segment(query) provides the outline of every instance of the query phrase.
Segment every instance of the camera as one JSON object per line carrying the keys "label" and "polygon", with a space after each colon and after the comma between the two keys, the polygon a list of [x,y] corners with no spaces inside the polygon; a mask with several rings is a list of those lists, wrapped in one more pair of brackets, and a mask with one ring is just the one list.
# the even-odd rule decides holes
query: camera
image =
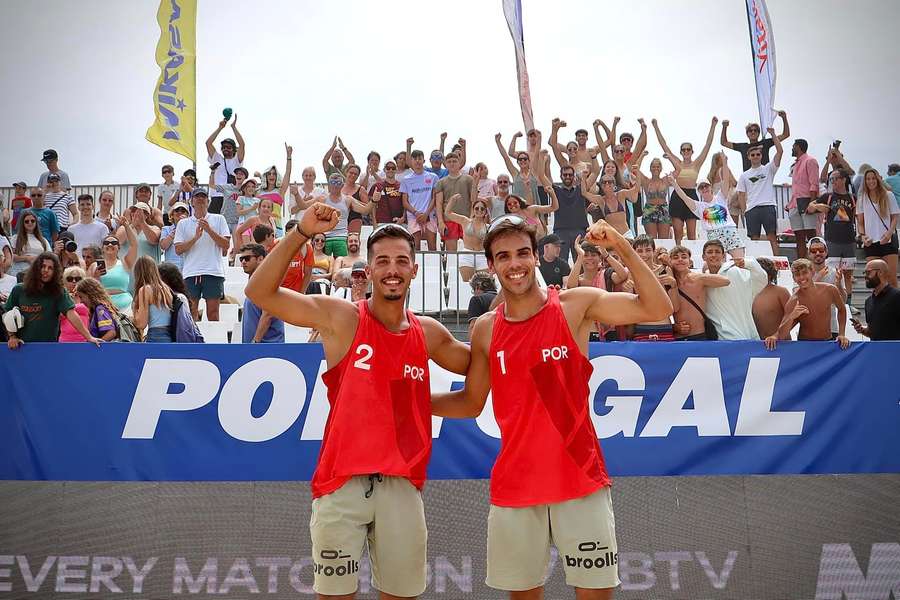
{"label": "camera", "polygon": [[66,252],[73,253],[77,252],[78,246],[76,242],[71,240],[69,240],[65,242],[65,246],[64,247]]}

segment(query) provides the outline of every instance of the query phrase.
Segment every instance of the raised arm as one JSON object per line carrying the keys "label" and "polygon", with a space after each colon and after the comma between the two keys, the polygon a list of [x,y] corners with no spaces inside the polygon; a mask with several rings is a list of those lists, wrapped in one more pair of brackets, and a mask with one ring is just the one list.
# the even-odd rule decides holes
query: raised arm
{"label": "raised arm", "polygon": [[[443,214],[446,219],[460,224],[464,226],[469,222],[469,218],[456,214],[452,210],[457,200],[461,198],[461,194],[457,193],[450,197],[443,209]],[[444,192],[439,192],[442,197]],[[443,202],[439,201],[438,206]],[[435,194],[436,198],[437,194]]]}
{"label": "raised arm", "polygon": [[604,249],[601,248],[601,256],[613,270],[612,278],[613,284],[620,284],[627,280],[629,275],[628,271],[622,263],[617,260],[617,259]]}
{"label": "raised arm", "polygon": [[781,161],[783,156],[784,150],[780,136],[774,136],[774,128],[769,128],[768,131],[772,137],[776,151],[776,153],[772,161],[776,168],[780,167]]}
{"label": "raised arm", "polygon": [[463,138],[459,138],[458,143],[460,147],[459,156],[461,170],[466,164],[467,158],[467,141]]}
{"label": "raised arm", "polygon": [[558,131],[561,121],[557,118],[555,118],[552,123],[551,128],[551,134],[548,143],[560,167],[568,166],[569,162],[565,155],[564,151],[558,142]]}
{"label": "raised arm", "polygon": [[337,147],[338,140],[337,136],[335,136],[332,144],[323,156],[322,161],[323,170],[327,177],[331,166],[331,156],[334,151]]}
{"label": "raised arm", "polygon": [[238,145],[237,152],[237,157],[239,162],[243,163],[245,156],[245,141],[237,128],[236,121],[237,123],[237,115],[235,112],[232,122],[232,129],[235,135],[236,141]]}
{"label": "raised arm", "polygon": [[673,188],[676,193],[685,203],[692,212],[697,213],[697,205],[696,201],[686,194],[678,184],[677,179],[673,174],[666,175],[666,181],[669,186]]}
{"label": "raised arm", "polygon": [[495,140],[498,150],[506,165],[509,175],[514,178],[520,174],[518,170],[510,159],[510,157],[504,149],[501,140],[502,134],[498,132],[495,136]]}
{"label": "raised arm", "polygon": [[227,120],[224,119],[220,121],[218,126],[207,139],[205,143],[206,145],[207,151],[210,158],[214,155],[216,151],[214,145],[216,139],[220,132],[223,130],[227,123]]}
{"label": "raised arm", "polygon": [[633,156],[641,156],[646,148],[647,142],[647,125],[643,118],[639,118],[638,122],[641,128],[641,132],[632,150]]}
{"label": "raised arm", "polygon": [[138,241],[136,231],[130,222],[126,222],[124,226],[127,239],[129,243],[129,250],[123,258],[123,264],[127,271],[131,271],[132,270],[137,259],[138,247]]}
{"label": "raised arm", "polygon": [[576,237],[573,245],[576,255],[576,260],[569,274],[564,282],[564,289],[573,289],[579,287],[579,277],[583,268],[584,251],[581,246],[582,237],[580,235]]}
{"label": "raised arm", "polygon": [[[598,152],[605,164],[609,159],[609,154],[606,149],[607,147],[612,145],[614,142],[612,137],[613,133],[601,119],[596,119],[593,123],[593,127],[597,144]],[[603,140],[599,130],[601,126],[603,128],[607,136],[606,142]]]}
{"label": "raised arm", "polygon": [[350,151],[344,144],[340,136],[338,136],[337,139],[338,144],[345,157],[347,160],[347,164],[356,164],[355,158]]}
{"label": "raised arm", "polygon": [[675,169],[680,171],[682,167],[682,161],[671,151],[658,125],[657,119],[654,118],[650,121],[653,127],[657,138],[660,145],[664,151],[666,157],[675,168]]}
{"label": "raised arm", "polygon": [[517,131],[512,137],[509,146],[507,150],[507,155],[512,158],[517,158],[517,152],[516,147],[518,138],[522,137],[523,135],[521,131]]}
{"label": "raised arm", "polygon": [[780,110],[776,113],[781,117],[783,124],[783,129],[782,134],[776,137],[773,132],[772,136],[773,140],[778,140],[776,141],[782,142],[786,140],[790,137],[790,128],[787,116],[786,111]]}
{"label": "raised arm", "polygon": [[282,198],[286,198],[290,183],[292,171],[292,154],[293,148],[285,142],[286,160],[286,164],[279,192]]}
{"label": "raised arm", "polygon": [[727,135],[727,130],[730,124],[730,120],[726,119],[722,121],[722,128],[720,136],[720,143],[722,146],[734,150],[734,144],[728,140]]}
{"label": "raised arm", "polygon": [[448,135],[447,132],[442,132],[440,135],[439,146],[439,150],[442,156],[445,154],[445,146],[446,140]]}
{"label": "raised arm", "polygon": [[325,336],[333,332],[336,324],[347,316],[345,301],[320,294],[305,295],[280,285],[291,260],[308,241],[310,236],[329,231],[336,226],[339,216],[337,211],[321,203],[317,203],[305,213],[299,225],[282,239],[253,273],[246,287],[246,295],[255,304],[272,315],[285,321],[299,326],[315,328]]}
{"label": "raised arm", "polygon": [[718,123],[718,118],[714,116],[711,120],[710,130],[709,130],[705,145],[702,151],[698,157],[693,163],[696,164],[698,169],[704,163],[711,148],[714,137],[715,129]]}

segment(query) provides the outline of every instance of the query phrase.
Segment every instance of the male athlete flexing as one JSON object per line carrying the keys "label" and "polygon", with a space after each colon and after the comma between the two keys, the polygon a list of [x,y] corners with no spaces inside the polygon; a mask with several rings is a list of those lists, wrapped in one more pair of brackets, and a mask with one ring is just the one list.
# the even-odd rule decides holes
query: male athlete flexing
{"label": "male athlete flexing", "polygon": [[428,357],[450,371],[464,374],[469,363],[469,350],[436,321],[405,310],[406,291],[417,272],[412,237],[403,227],[388,223],[377,228],[367,240],[367,275],[373,286],[372,298],[354,303],[323,295],[303,295],[279,285],[292,258],[313,235],[331,230],[338,222],[339,212],[319,202],[306,211],[299,225],[280,242],[252,275],[245,295],[264,310],[289,323],[317,329],[321,334],[328,371],[322,375],[331,407],[312,484],[313,501],[310,525],[314,565],[314,588],[320,599],[354,599],[357,587],[360,555],[367,542],[372,569],[372,582],[383,600],[416,597],[426,588],[426,528],[421,494],[431,449],[431,410]]}
{"label": "male athlete flexing", "polygon": [[672,303],[655,275],[623,236],[601,219],[589,229],[584,241],[617,253],[634,278],[636,294],[607,292],[590,286],[561,291],[539,288],[534,278],[538,262],[535,233],[519,216],[508,216],[493,222],[483,243],[489,265],[499,278],[506,302],[477,320],[472,333],[471,361],[463,390],[433,396],[433,413],[449,417],[473,417],[481,413],[489,390],[492,394],[494,415],[501,430],[501,449],[491,474],[491,504],[488,522],[487,586],[508,591],[513,600],[530,600],[543,598],[543,580],[552,543],[557,547],[565,569],[567,583],[575,587],[577,600],[607,600],[618,583],[617,566],[618,558],[608,476],[588,404],[588,382],[593,368],[586,357],[590,333],[596,321],[613,325],[659,321],[672,314]]}

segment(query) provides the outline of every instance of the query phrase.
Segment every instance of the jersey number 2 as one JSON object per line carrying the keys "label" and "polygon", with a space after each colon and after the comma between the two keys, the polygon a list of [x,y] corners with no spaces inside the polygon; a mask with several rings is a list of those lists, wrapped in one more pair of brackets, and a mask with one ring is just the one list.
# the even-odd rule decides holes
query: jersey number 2
{"label": "jersey number 2", "polygon": [[360,344],[356,350],[356,355],[363,355],[354,362],[354,367],[356,367],[365,370],[371,370],[371,365],[366,361],[369,361],[373,355],[374,351],[370,345],[364,344]]}

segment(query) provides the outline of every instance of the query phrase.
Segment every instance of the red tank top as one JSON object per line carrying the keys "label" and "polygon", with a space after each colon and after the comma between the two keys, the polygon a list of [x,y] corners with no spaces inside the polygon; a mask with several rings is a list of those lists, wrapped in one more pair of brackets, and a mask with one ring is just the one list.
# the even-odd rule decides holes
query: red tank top
{"label": "red tank top", "polygon": [[419,489],[423,488],[432,444],[430,387],[427,349],[423,331],[418,320],[411,312],[406,313],[410,327],[403,333],[394,333],[385,328],[369,311],[366,299],[357,303],[359,314],[359,322],[355,336],[348,352],[338,364],[323,374],[322,379],[327,387],[330,410],[326,424],[318,462],[311,484],[314,498],[334,492],[353,476],[377,473],[406,478]]}
{"label": "red tank top", "polygon": [[560,305],[558,291],[549,287],[547,302],[536,315],[521,323],[505,320],[505,304],[497,307],[489,353],[493,410],[501,432],[501,449],[491,474],[491,503],[498,506],[521,507],[560,502],[588,495],[610,483],[588,404],[589,381],[593,368],[575,343]]}

